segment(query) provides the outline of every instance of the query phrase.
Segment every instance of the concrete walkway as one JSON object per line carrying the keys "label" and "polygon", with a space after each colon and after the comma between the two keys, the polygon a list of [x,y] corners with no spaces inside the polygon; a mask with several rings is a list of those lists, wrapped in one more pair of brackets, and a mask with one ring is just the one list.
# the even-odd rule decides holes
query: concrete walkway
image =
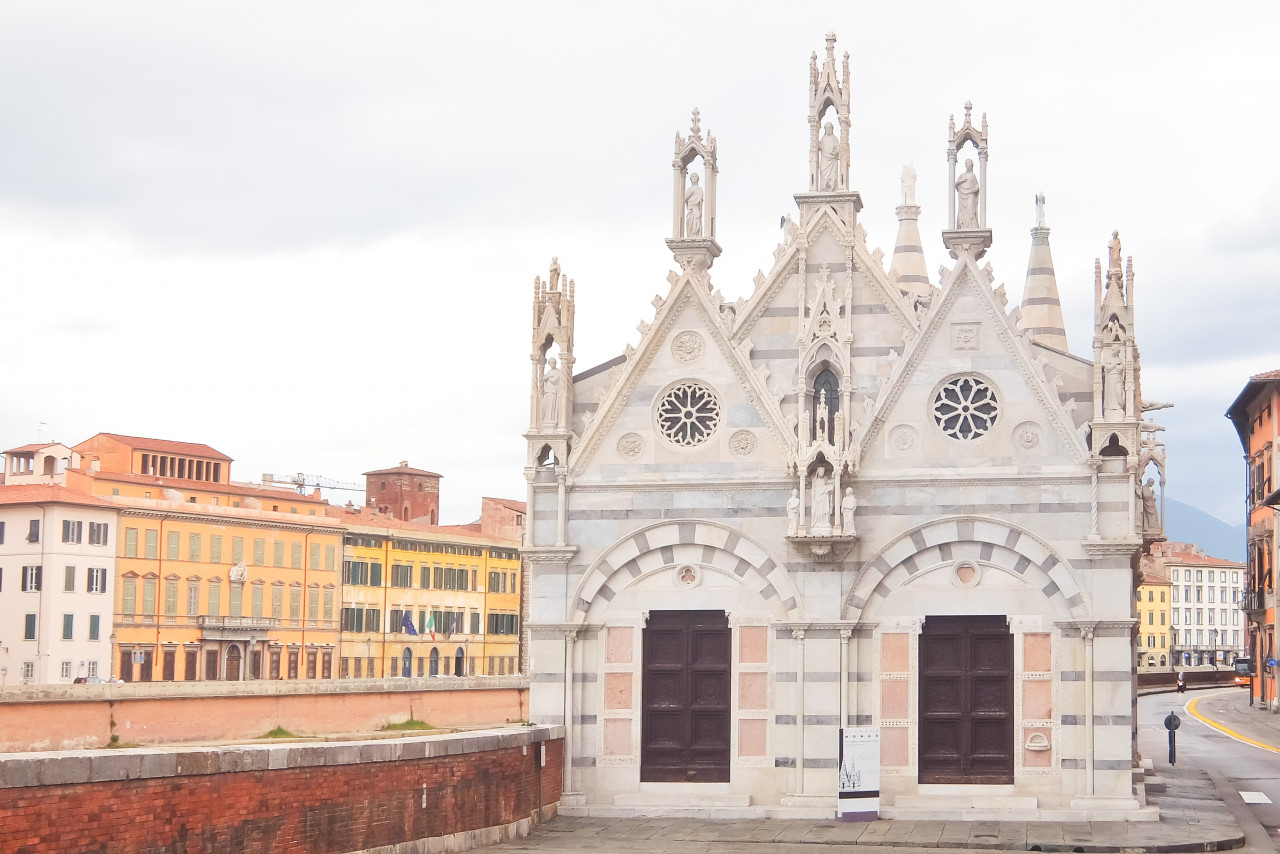
{"label": "concrete walkway", "polygon": [[1092,822],[1088,823],[1012,822],[877,821],[860,823],[825,820],[709,820],[686,818],[641,818],[623,819],[558,817],[534,830],[529,837],[495,846],[493,852],[533,851],[542,854],[582,854],[588,852],[646,851],[650,854],[684,854],[694,851],[710,854],[814,854],[814,845],[891,847],[913,849],[989,849],[1067,852],[1180,852],[1228,850],[1244,846],[1246,838],[1208,775],[1196,769],[1162,769],[1166,792],[1148,797],[1161,811],[1160,822]]}

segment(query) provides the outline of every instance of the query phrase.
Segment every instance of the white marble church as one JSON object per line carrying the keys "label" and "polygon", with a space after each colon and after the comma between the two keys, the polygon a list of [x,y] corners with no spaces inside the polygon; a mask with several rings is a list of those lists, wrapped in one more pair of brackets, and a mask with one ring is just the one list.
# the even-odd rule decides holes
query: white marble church
{"label": "white marble church", "polygon": [[[1040,197],[1021,306],[1010,308],[987,263],[987,121],[965,110],[949,127],[950,207],[941,242],[951,257],[935,279],[927,273],[912,170],[905,170],[892,263],[867,245],[850,149],[849,54],[839,64],[831,34],[809,68],[809,187],[794,197],[799,211],[748,299],[727,303],[715,284],[717,141],[694,120],[688,136],[675,137],[672,250],[677,264],[637,345],[610,362],[574,373],[574,284],[553,260],[549,278],[535,280],[528,445],[527,642],[533,721],[569,725],[562,812],[595,815],[833,816],[1074,820],[1157,818],[1133,783],[1133,568],[1144,543],[1163,536],[1148,468],[1163,486],[1164,455],[1142,401],[1134,318],[1134,278],[1114,233],[1095,275],[1092,359],[1069,353]],[[865,740],[855,770],[850,736]]]}

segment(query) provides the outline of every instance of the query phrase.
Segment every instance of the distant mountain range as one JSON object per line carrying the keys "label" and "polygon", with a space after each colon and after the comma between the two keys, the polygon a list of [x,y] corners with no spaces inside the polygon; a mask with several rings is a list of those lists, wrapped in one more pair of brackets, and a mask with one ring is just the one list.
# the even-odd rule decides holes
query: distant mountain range
{"label": "distant mountain range", "polygon": [[1207,555],[1243,563],[1246,559],[1246,525],[1233,526],[1197,508],[1170,498],[1166,500],[1166,512],[1165,529],[1168,540],[1196,544]]}

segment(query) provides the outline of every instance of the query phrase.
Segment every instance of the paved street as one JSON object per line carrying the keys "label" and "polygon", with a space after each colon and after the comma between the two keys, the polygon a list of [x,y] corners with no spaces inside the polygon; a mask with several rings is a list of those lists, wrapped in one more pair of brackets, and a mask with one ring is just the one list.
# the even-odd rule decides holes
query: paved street
{"label": "paved street", "polygon": [[[494,847],[493,851],[547,854],[583,854],[587,852],[645,851],[654,854],[681,854],[692,851],[727,854],[812,854],[815,845],[893,847],[898,850],[987,849],[1062,851],[1199,851],[1237,848],[1267,854],[1276,851],[1274,828],[1280,814],[1280,756],[1266,748],[1240,741],[1195,719],[1185,706],[1196,700],[1196,711],[1243,737],[1280,751],[1280,717],[1249,709],[1243,689],[1216,689],[1200,692],[1149,695],[1139,699],[1139,748],[1152,761],[1169,790],[1149,798],[1162,809],[1160,823],[1093,822],[1077,823],[879,821],[864,823],[825,821],[754,820],[712,821],[688,818],[558,818],[534,831],[530,837]],[[1173,710],[1184,720],[1178,734],[1178,765],[1169,767],[1163,718]],[[1239,793],[1257,792],[1273,803],[1246,804]]]}

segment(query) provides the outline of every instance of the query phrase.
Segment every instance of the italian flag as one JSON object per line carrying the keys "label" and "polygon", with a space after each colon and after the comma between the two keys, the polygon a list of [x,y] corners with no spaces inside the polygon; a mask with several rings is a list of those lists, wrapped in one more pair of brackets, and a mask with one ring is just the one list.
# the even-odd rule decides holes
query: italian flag
{"label": "italian flag", "polygon": [[425,627],[425,631],[430,634],[433,641],[435,640],[436,627],[435,625],[434,612],[430,612]]}

